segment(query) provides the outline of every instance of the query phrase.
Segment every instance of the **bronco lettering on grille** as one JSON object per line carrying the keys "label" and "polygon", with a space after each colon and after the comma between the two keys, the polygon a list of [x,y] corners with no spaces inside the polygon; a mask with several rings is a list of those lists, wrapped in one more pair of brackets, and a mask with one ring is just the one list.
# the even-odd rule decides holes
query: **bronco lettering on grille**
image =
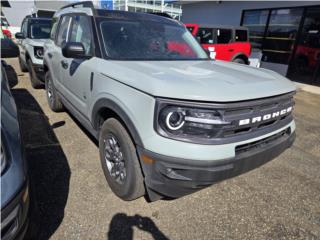
{"label": "bronco lettering on grille", "polygon": [[291,105],[290,107],[289,107],[285,109],[280,110],[276,112],[271,113],[259,116],[258,116],[251,118],[243,119],[239,121],[239,126],[246,125],[252,123],[257,123],[263,121],[269,120],[275,118],[276,118],[283,115],[291,112],[293,108]]}

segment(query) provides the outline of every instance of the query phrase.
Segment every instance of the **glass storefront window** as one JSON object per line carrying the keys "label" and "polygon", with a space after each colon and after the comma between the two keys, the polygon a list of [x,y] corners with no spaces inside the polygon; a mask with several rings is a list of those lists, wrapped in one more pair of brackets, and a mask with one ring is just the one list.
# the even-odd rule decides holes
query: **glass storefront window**
{"label": "glass storefront window", "polygon": [[249,30],[250,35],[249,39],[252,46],[252,48],[262,49],[264,34],[268,18],[269,10],[249,10],[244,12],[242,25],[248,28]]}
{"label": "glass storefront window", "polygon": [[263,60],[269,62],[285,64],[288,64],[291,56],[296,38],[298,32],[303,10],[302,8],[295,8],[293,9],[276,9],[271,11],[270,19],[262,50],[264,55]]}

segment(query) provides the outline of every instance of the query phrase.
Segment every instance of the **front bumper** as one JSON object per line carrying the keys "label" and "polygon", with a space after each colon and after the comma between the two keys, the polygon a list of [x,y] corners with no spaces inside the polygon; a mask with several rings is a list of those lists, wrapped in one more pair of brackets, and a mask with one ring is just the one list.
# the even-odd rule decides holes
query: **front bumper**
{"label": "front bumper", "polygon": [[23,239],[26,233],[28,226],[28,221],[29,199],[29,193],[28,184],[26,183],[18,193],[6,206],[1,209],[1,240],[9,240],[14,239],[16,240]]}
{"label": "front bumper", "polygon": [[291,133],[291,128],[286,129],[269,137],[247,144],[241,145],[236,148],[236,157],[222,160],[206,161],[179,159],[161,155],[148,151],[144,149],[138,148],[138,152],[141,162],[145,178],[145,182],[150,200],[153,201],[163,198],[177,198],[194,192],[218,182],[241,174],[256,168],[273,159],[279,155],[293,144],[295,137],[295,132]]}

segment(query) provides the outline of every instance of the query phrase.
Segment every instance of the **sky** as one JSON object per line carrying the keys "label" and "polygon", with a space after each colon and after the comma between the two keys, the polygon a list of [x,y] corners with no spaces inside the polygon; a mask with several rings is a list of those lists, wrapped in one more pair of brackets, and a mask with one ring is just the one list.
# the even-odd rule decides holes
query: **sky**
{"label": "sky", "polygon": [[34,1],[32,0],[24,0],[26,1],[19,0],[21,1],[13,0],[9,0],[9,2],[11,6],[11,8],[2,8],[2,10],[10,25],[13,26],[20,26],[22,21],[26,15],[31,14],[32,10],[32,8],[34,5]]}

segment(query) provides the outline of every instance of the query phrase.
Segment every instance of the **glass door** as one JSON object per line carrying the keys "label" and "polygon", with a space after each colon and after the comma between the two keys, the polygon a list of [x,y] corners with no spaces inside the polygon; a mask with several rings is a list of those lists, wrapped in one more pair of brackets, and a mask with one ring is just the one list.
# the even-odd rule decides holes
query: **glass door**
{"label": "glass door", "polygon": [[320,86],[320,6],[318,7],[307,8],[306,11],[300,35],[297,42],[294,55],[292,59],[288,75],[290,79],[296,81]]}

